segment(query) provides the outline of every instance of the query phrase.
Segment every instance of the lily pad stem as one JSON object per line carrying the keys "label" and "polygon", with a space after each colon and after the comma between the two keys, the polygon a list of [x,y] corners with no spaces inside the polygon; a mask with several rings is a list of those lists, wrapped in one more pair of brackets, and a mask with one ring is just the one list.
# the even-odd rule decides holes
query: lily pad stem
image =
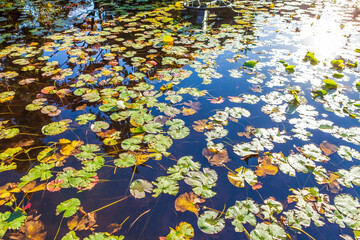
{"label": "lily pad stem", "polygon": [[130,195],[126,196],[118,200],[104,206],[92,211],[89,213],[88,214],[96,212],[108,207],[124,200],[128,198]]}
{"label": "lily pad stem", "polygon": [[301,232],[307,235],[310,239],[315,240],[315,238],[314,238],[309,234],[303,230],[292,226],[287,226],[289,227],[296,230]]}
{"label": "lily pad stem", "polygon": [[244,226],[243,225],[243,229],[248,239],[250,240],[251,238],[248,232]]}
{"label": "lily pad stem", "polygon": [[64,218],[64,215],[61,220],[58,228],[56,234],[54,238],[54,240],[56,240],[57,237],[59,233],[62,223],[62,222]]}

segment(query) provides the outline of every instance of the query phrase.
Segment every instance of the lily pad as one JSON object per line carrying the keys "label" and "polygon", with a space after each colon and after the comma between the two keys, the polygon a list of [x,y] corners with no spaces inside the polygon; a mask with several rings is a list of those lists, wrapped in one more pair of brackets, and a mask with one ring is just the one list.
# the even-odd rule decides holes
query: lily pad
{"label": "lily pad", "polygon": [[152,193],[153,189],[153,185],[149,182],[146,180],[141,179],[137,179],[132,182],[130,186],[130,192],[133,197],[138,199],[145,198],[145,193]]}
{"label": "lily pad", "polygon": [[42,127],[42,133],[45,135],[57,135],[62,133],[69,129],[69,124],[67,122],[63,121],[58,121],[60,122],[53,122],[49,124]]}
{"label": "lily pad", "polygon": [[75,198],[71,198],[59,204],[56,208],[56,213],[57,215],[61,213],[62,212],[64,212],[64,217],[68,218],[75,214],[79,208],[81,203],[79,199]]}
{"label": "lily pad", "polygon": [[119,158],[115,159],[114,158],[114,162],[115,166],[122,168],[125,168],[133,166],[136,164],[136,159],[134,155],[129,153],[121,153],[120,155],[119,153]]}
{"label": "lily pad", "polygon": [[200,215],[197,222],[200,230],[208,234],[215,234],[220,232],[224,229],[225,225],[225,222],[223,218],[217,218],[219,214],[219,213],[212,211],[207,211]]}

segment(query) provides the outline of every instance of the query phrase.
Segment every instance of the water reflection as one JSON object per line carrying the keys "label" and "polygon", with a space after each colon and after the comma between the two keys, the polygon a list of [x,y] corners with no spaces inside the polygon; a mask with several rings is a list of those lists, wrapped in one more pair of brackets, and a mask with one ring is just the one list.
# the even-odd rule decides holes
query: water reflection
{"label": "water reflection", "polygon": [[[247,184],[245,189],[236,188],[226,180],[228,169],[211,166],[200,153],[206,146],[203,135],[193,132],[186,140],[177,141],[169,151],[173,154],[161,161],[151,161],[124,169],[115,169],[111,164],[121,151],[121,141],[135,135],[143,135],[142,125],[129,118],[119,121],[113,120],[114,113],[121,114],[121,110],[100,111],[99,106],[123,99],[118,95],[124,92],[131,95],[131,90],[150,82],[158,92],[137,90],[140,94],[127,100],[135,110],[146,110],[141,115],[147,113],[167,115],[161,112],[162,108],[171,107],[181,109],[198,101],[203,107],[197,115],[183,116],[187,126],[191,126],[194,121],[207,118],[225,105],[215,105],[207,99],[220,101],[222,96],[239,96],[238,100],[252,104],[255,98],[247,97],[250,88],[268,104],[276,105],[275,100],[266,99],[276,86],[287,100],[271,112],[283,114],[272,122],[257,104],[247,107],[255,117],[239,121],[233,118],[225,124],[231,129],[226,144],[233,145],[248,139],[236,133],[249,124],[255,127],[271,127],[275,125],[285,130],[293,129],[292,123],[283,121],[285,114],[291,118],[314,113],[304,108],[300,113],[298,107],[304,98],[312,99],[311,93],[286,86],[282,81],[294,84],[308,66],[301,63],[306,50],[297,46],[286,46],[294,40],[304,45],[309,38],[309,51],[313,48],[319,58],[330,58],[343,48],[344,32],[335,20],[342,15],[326,13],[315,21],[311,2],[299,6],[293,2],[284,2],[285,7],[259,2],[239,2],[238,12],[235,17],[221,20],[210,14],[205,31],[201,31],[195,26],[196,16],[181,15],[177,10],[170,13],[160,10],[135,17],[131,15],[117,20],[117,10],[124,11],[131,3],[122,8],[121,2],[102,3],[98,1],[59,2],[51,13],[45,11],[47,2],[36,5],[35,1],[23,6],[38,24],[32,32],[26,32],[26,22],[23,28],[9,30],[33,34],[27,41],[38,39],[37,34],[50,34],[53,30],[61,32],[62,28],[74,28],[70,31],[54,36],[52,40],[39,38],[27,54],[40,48],[33,56],[28,57],[37,70],[21,71],[22,67],[13,62],[15,58],[20,58],[17,52],[24,51],[21,46],[11,54],[6,54],[1,61],[1,72],[14,71],[20,73],[18,77],[2,78],[1,92],[10,90],[15,92],[15,99],[0,106],[0,113],[10,113],[0,117],[4,120],[10,120],[12,126],[20,126],[21,135],[3,141],[2,150],[25,140],[33,140],[33,146],[45,146],[59,141],[59,137],[42,135],[41,129],[53,121],[72,119],[71,130],[60,136],[74,141],[79,140],[101,146],[101,152],[106,158],[106,166],[97,173],[101,181],[90,191],[78,192],[79,188],[63,189],[57,193],[48,192],[31,194],[32,207],[39,210],[43,215],[41,219],[50,225],[47,229],[49,239],[54,237],[61,217],[57,216],[54,222],[54,210],[60,202],[78,196],[88,212],[128,195],[129,182],[134,178],[154,180],[159,176],[166,175],[166,169],[174,164],[174,160],[186,155],[194,156],[203,166],[215,168],[219,176],[225,176],[218,184],[216,197],[208,201],[206,206],[220,210],[226,205],[232,205],[236,201],[250,197],[260,203],[265,198],[274,196],[287,207],[288,186],[299,188],[316,185],[315,179],[308,180],[308,175],[300,173],[298,178],[290,178],[283,173],[265,179],[261,190],[255,191]],[[187,221],[196,228],[195,236],[202,239],[232,239],[240,236],[245,238],[245,234],[236,233],[229,227],[218,235],[206,235],[197,228],[196,218],[186,211],[183,216],[172,210],[175,197],[163,194],[158,199],[150,197],[140,200],[130,199],[99,212],[97,222],[102,224],[95,231],[106,231],[106,226],[111,223],[119,224],[130,216],[121,233],[130,238],[153,239],[168,233],[168,226],[174,227],[181,221]],[[83,113],[94,113],[96,121],[110,122],[108,129],[120,132],[115,145],[103,143],[105,136],[91,131],[91,125],[81,126],[73,120]],[[52,117],[38,111],[26,111],[25,107],[40,98],[46,98],[46,105],[55,106],[62,111],[59,115]],[[228,167],[234,170],[240,166],[255,167],[257,158],[249,158],[249,166],[231,151]],[[34,162],[41,149],[30,151],[30,161],[18,162],[17,173],[25,173]],[[81,162],[72,156],[55,170],[62,174],[66,167],[82,168]],[[293,80],[291,73],[283,71],[284,66],[277,60],[295,61],[298,66]],[[197,86],[191,96],[183,95],[188,104],[177,103],[180,89]],[[333,224],[328,224],[325,229],[309,228],[310,233],[318,238],[326,237]],[[150,107],[152,103],[145,105],[143,101],[149,101],[152,94],[160,94],[159,100],[167,102],[158,108]],[[303,145],[304,141],[297,139],[273,151],[293,152],[293,145]],[[240,61],[247,57],[256,59],[257,69],[244,68]],[[301,16],[302,26],[290,13],[306,9],[310,12]],[[20,11],[9,7],[10,18],[21,22]],[[174,45],[164,46],[162,37],[172,34]],[[18,84],[20,80],[36,77],[36,81],[24,86]],[[297,47],[302,51],[296,58],[291,56],[291,50]],[[291,28],[299,27],[298,31],[291,32],[285,22],[292,22]],[[60,229],[60,237],[69,231],[64,224]],[[191,187],[181,183],[181,191],[191,191]],[[270,79],[261,87],[255,87],[250,84],[262,84],[264,77]],[[352,118],[347,122],[336,119],[337,124],[353,124]],[[111,92],[112,88],[122,86],[127,90]],[[329,135],[323,134],[314,141],[319,143]],[[204,90],[214,96],[200,98]],[[88,235],[89,231],[76,233],[84,237]],[[236,101],[225,106],[238,107]],[[175,118],[170,111],[165,119]],[[307,36],[306,30],[312,31],[315,35]],[[309,19],[316,22],[308,28]],[[336,227],[333,231],[337,236],[340,230]],[[278,24],[277,28],[266,23]],[[292,237],[297,238],[297,234],[291,232]],[[25,153],[18,158],[27,158]],[[230,153],[232,146],[226,146]],[[43,67],[51,71],[41,71]],[[255,5],[262,9],[251,8]],[[181,83],[171,87],[172,83]],[[185,24],[186,18],[191,20]]]}

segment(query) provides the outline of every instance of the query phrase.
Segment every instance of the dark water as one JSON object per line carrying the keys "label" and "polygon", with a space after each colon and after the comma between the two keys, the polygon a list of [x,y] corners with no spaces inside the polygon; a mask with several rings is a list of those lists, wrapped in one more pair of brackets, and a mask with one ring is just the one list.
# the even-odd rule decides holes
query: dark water
{"label": "dark water", "polygon": [[[336,182],[341,188],[336,190],[333,185],[319,184],[312,169],[303,174],[297,167],[295,178],[279,170],[275,176],[257,177],[263,188],[254,191],[247,182],[243,188],[234,187],[227,178],[228,172],[243,166],[254,171],[259,164],[257,156],[245,161],[233,151],[233,146],[252,140],[237,134],[245,131],[246,126],[257,128],[278,128],[292,138],[283,143],[273,142],[274,148],[258,152],[260,156],[267,151],[288,155],[301,152],[300,147],[312,143],[319,147],[324,140],[337,146],[347,146],[360,152],[359,117],[359,92],[355,85],[359,80],[359,67],[344,66],[343,70],[331,65],[331,61],[337,59],[352,64],[359,60],[359,14],[359,2],[353,1],[239,1],[228,18],[211,15],[206,24],[195,24],[196,16],[183,12],[180,5],[162,2],[102,1],[1,1],[1,31],[0,76],[1,92],[15,92],[14,98],[0,103],[0,119],[6,127],[18,128],[21,134],[1,140],[0,151],[21,146],[24,152],[4,160],[5,165],[16,163],[16,169],[1,172],[1,185],[18,182],[30,169],[39,164],[36,157],[44,147],[56,145],[59,153],[59,139],[80,140],[87,144],[95,144],[101,148],[95,153],[105,157],[105,165],[95,173],[100,180],[91,190],[78,191],[75,187],[64,187],[58,192],[41,191],[30,194],[16,193],[12,207],[24,208],[27,203],[32,203],[27,215],[37,211],[47,233],[46,239],[61,239],[69,230],[65,219],[56,214],[56,205],[71,198],[79,198],[84,211],[88,213],[127,196],[125,200],[98,211],[94,230],[77,231],[76,235],[82,239],[94,232],[112,231],[107,228],[110,224],[120,224],[125,221],[117,235],[124,235],[126,239],[156,239],[167,234],[181,222],[188,222],[194,227],[195,239],[247,239],[245,233],[235,232],[230,220],[225,220],[225,228],[217,234],[206,234],[198,228],[196,215],[191,212],[177,212],[174,206],[175,199],[181,194],[192,191],[192,187],[180,180],[178,195],[162,194],[156,198],[147,193],[145,198],[136,199],[129,194],[129,185],[133,179],[144,179],[152,183],[157,177],[169,175],[165,171],[183,156],[190,156],[204,168],[210,168],[216,171],[218,178],[216,186],[212,188],[217,194],[198,206],[224,211],[239,201],[250,198],[260,205],[271,196],[283,205],[284,212],[295,208],[295,203],[289,203],[290,189],[302,189],[306,187],[319,187],[320,193],[329,195],[330,204],[334,205],[334,198],[340,194],[348,194],[358,198],[359,187],[348,188],[340,183],[345,178],[338,175]],[[109,99],[92,97],[85,98],[75,94],[75,90],[84,87],[98,91],[119,86],[132,90],[142,81],[154,86],[155,91],[166,93],[157,100],[180,110],[188,106],[183,103],[195,102],[200,106],[195,114],[187,116],[181,113],[176,116],[160,112],[159,107],[147,107],[153,116],[164,115],[169,119],[178,118],[184,120],[191,133],[183,139],[174,139],[171,147],[166,151],[172,155],[162,157],[161,161],[151,159],[135,167],[115,168],[113,160],[126,150],[121,149],[121,142],[135,135],[131,130],[138,126],[129,120],[115,121],[109,116],[116,111],[100,111],[99,107]],[[252,115],[230,120],[221,127],[228,130],[226,137],[215,139],[213,143],[223,143],[231,161],[222,166],[212,166],[201,153],[207,144],[205,133],[193,131],[194,121],[209,118],[219,111],[236,107],[247,109]],[[339,235],[344,234],[354,237],[353,227],[341,228],[323,215],[324,226],[316,227],[313,222],[303,230],[316,239],[340,239]],[[323,166],[329,173],[357,166],[359,160],[347,161],[334,152],[326,162],[316,162],[316,166]],[[104,144],[104,138],[91,130],[93,121],[104,121],[119,133],[116,146]],[[81,161],[73,153],[62,163],[52,169],[53,176],[48,179],[36,179],[37,184],[50,182],[68,167],[82,169]],[[46,105],[56,106],[62,113],[51,117],[40,110],[28,111],[26,107],[38,98],[47,98]],[[43,126],[70,118],[69,130],[55,135],[47,135],[42,132]],[[287,226],[283,213],[274,215],[292,239],[310,239],[306,235]],[[96,118],[81,126],[75,119],[84,113],[93,113]],[[208,91],[204,96],[183,93],[180,88],[194,88]],[[58,90],[67,89],[69,94],[48,94],[43,88],[53,86]],[[313,52],[319,63],[315,65],[303,60],[308,51]],[[338,84],[337,89],[326,88],[322,80],[327,78],[334,79]],[[166,98],[174,94],[173,90],[184,98],[178,103],[172,103]],[[164,47],[163,35],[175,38],[172,47]],[[297,67],[293,73],[286,72],[280,60]],[[270,93],[282,95],[280,103],[266,98]],[[49,71],[40,70],[51,61],[59,62]],[[333,124],[333,131],[323,131],[319,125],[328,125],[330,120]],[[242,66],[246,60],[258,61],[254,68]],[[241,103],[229,102],[229,96],[244,97]],[[318,89],[328,90],[322,98],[313,96]],[[115,77],[124,78],[120,84],[105,83]],[[16,64],[14,59],[28,58],[26,65]],[[208,100],[221,97],[226,100],[216,105]],[[173,82],[175,87],[160,91],[160,87]],[[294,131],[306,131],[310,136],[295,136]],[[8,230],[4,237],[8,239],[18,230]],[[183,70],[169,80],[165,74]],[[295,95],[301,99],[297,104],[290,89],[298,91]],[[21,80],[34,78],[32,83],[22,85]],[[271,223],[259,214],[256,221]],[[248,223],[244,227],[250,232],[255,228]],[[143,73],[144,77],[137,81],[135,73]],[[33,70],[23,71],[23,66],[34,66]],[[173,58],[177,63],[166,63],[167,57]],[[73,85],[86,78],[84,86]],[[342,78],[331,77],[335,73],[344,74]],[[13,210],[3,204],[2,212]],[[347,128],[354,136],[346,137]],[[15,77],[9,76],[11,71],[19,74]],[[102,38],[83,38],[87,35]],[[116,93],[112,98],[121,99]],[[135,103],[134,97],[127,102]],[[47,55],[48,59],[38,59]],[[112,66],[122,66],[118,70]],[[109,74],[103,70],[112,70]],[[253,89],[262,88],[261,92]]]}

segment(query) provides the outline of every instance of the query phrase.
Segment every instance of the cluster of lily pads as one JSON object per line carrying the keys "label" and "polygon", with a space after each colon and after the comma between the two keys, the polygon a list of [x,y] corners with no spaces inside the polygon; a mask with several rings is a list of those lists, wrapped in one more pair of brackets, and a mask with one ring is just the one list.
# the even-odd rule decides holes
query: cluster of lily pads
{"label": "cluster of lily pads", "polygon": [[[98,30],[73,28],[49,36],[44,44],[12,44],[0,50],[0,80],[9,87],[0,93],[0,103],[9,109],[9,118],[0,121],[0,141],[18,140],[23,136],[40,136],[48,140],[44,146],[34,146],[32,138],[10,146],[0,152],[0,172],[16,170],[22,161],[33,163],[17,182],[10,182],[0,187],[0,205],[7,209],[0,217],[0,237],[9,236],[13,239],[32,238],[45,239],[47,232],[39,214],[30,208],[32,195],[40,191],[55,192],[71,188],[80,192],[92,190],[100,181],[99,175],[107,166],[118,172],[130,169],[133,173],[129,185],[130,195],[121,198],[118,202],[130,197],[135,199],[156,198],[163,194],[177,196],[174,202],[175,211],[190,211],[196,215],[198,228],[205,234],[218,234],[225,228],[226,221],[230,221],[236,232],[242,232],[250,239],[286,239],[295,234],[309,235],[305,230],[313,223],[319,228],[328,222],[337,224],[341,228],[353,229],[355,238],[359,233],[359,200],[348,193],[338,194],[343,188],[355,188],[360,185],[360,168],[354,161],[360,160],[360,153],[356,148],[360,143],[360,128],[345,126],[319,112],[314,105],[320,102],[329,115],[356,121],[360,118],[358,94],[360,81],[352,79],[357,76],[359,49],[352,49],[354,58],[319,59],[314,52],[301,49],[301,57],[293,56],[286,51],[258,53],[256,47],[272,43],[256,39],[266,32],[261,29],[268,20],[263,20],[284,6],[262,3],[249,6],[247,2],[238,1],[236,6],[239,11],[234,24],[226,24],[204,31],[176,18],[183,6],[180,2],[150,11],[144,11],[103,22]],[[217,196],[216,187],[223,178],[236,188],[247,188],[260,192],[266,176],[283,174],[293,177],[311,173],[317,184],[327,188],[309,187],[288,190],[292,193],[283,202],[271,196],[258,203],[250,198],[238,199],[233,206],[220,211],[205,205],[206,200]],[[117,236],[122,227],[120,223],[110,231],[94,233],[97,226],[96,215],[99,210],[85,212],[86,201],[82,204],[78,198],[74,197],[57,204],[55,213],[68,219],[66,233],[61,239],[79,239],[77,232],[92,231],[86,239],[124,239],[123,235]],[[21,100],[16,88],[28,88],[32,86],[40,87],[23,109],[31,114],[39,114],[49,121],[33,134],[25,127],[12,124],[12,103]],[[172,147],[191,134],[192,130],[202,134],[207,146],[202,149],[203,161],[197,159],[172,151]],[[212,97],[217,91],[205,86],[226,78],[232,81],[242,81],[254,93],[241,89],[238,96]],[[136,169],[156,161],[174,159],[173,155],[180,156],[173,165],[166,169],[166,173],[151,180],[135,176]],[[194,226],[182,221],[163,239],[194,239]],[[251,126],[251,118],[256,107],[274,124],[285,123],[274,127]],[[186,116],[194,117],[208,101],[216,107],[215,114],[207,114],[208,119],[199,119],[191,123]],[[340,146],[324,141],[318,144],[305,142],[314,139],[319,132],[341,140]],[[218,66],[217,60],[225,53],[232,69],[223,72]],[[305,144],[293,148],[288,154],[273,149],[298,142]],[[324,77],[306,75],[307,68],[327,72]],[[350,168],[337,168],[337,161],[354,162]],[[102,144],[88,143],[87,134],[101,140]],[[253,49],[259,56],[253,55],[252,59],[240,52]],[[191,78],[199,78],[201,86],[195,88]],[[181,189],[182,181],[192,189],[189,193]],[[76,104],[74,113],[70,115],[67,105]],[[328,191],[336,195],[333,199],[320,191]],[[350,85],[340,81],[346,78],[354,80]],[[326,169],[333,161],[336,169],[331,171]],[[231,105],[218,109],[225,101],[229,100]],[[224,176],[214,168],[227,170]],[[343,239],[353,239],[349,235],[341,234]],[[256,166],[245,165],[256,159]],[[57,57],[57,52],[61,52],[66,58]],[[263,12],[263,16],[255,17],[257,12]]]}

